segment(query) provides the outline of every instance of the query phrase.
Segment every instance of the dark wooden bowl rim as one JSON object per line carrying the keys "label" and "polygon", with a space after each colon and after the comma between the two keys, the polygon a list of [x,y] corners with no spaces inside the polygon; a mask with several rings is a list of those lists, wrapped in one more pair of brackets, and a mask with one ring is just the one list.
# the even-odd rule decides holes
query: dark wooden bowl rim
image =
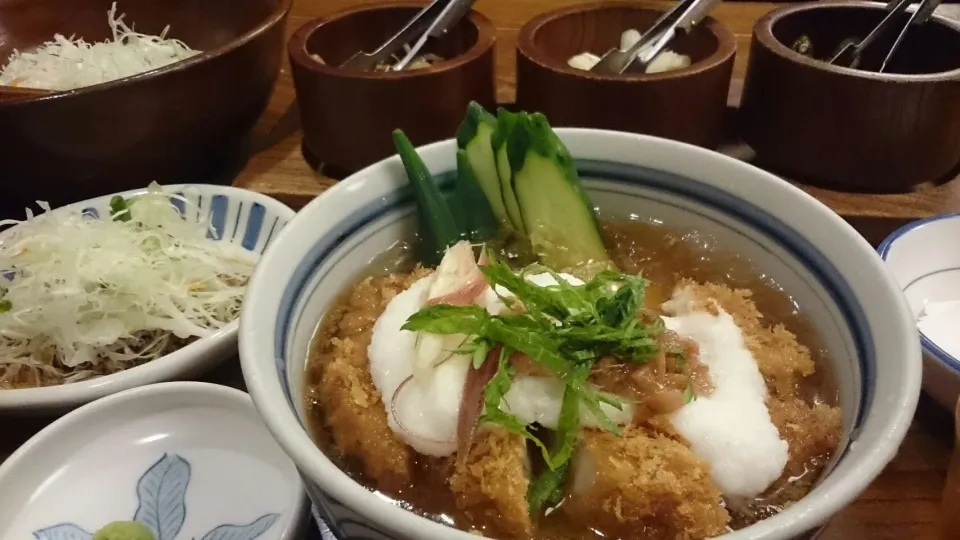
{"label": "dark wooden bowl rim", "polygon": [[643,11],[662,12],[663,10],[641,5],[634,2],[614,2],[605,1],[587,4],[580,4],[562,8],[539,15],[521,27],[517,42],[517,49],[529,59],[544,68],[570,75],[596,80],[642,82],[684,77],[712,69],[722,64],[736,53],[736,39],[730,30],[712,17],[705,18],[700,24],[711,32],[718,41],[718,48],[711,55],[684,68],[651,74],[643,73],[631,73],[619,75],[602,74],[576,69],[565,63],[559,63],[534,43],[534,35],[545,25],[556,19],[573,14],[596,11],[612,8],[625,8]]}
{"label": "dark wooden bowl rim", "polygon": [[466,18],[477,29],[477,42],[464,53],[452,58],[447,58],[425,68],[392,72],[365,71],[346,69],[319,62],[310,56],[306,44],[315,31],[323,31],[323,26],[336,20],[364,12],[390,10],[407,7],[421,8],[425,5],[421,2],[400,1],[348,8],[327,16],[311,20],[300,27],[292,36],[288,44],[288,52],[292,61],[300,67],[328,75],[346,78],[378,80],[389,80],[404,79],[428,76],[454,69],[472,62],[479,58],[494,45],[496,32],[492,23],[487,17],[475,10],[471,10]]}
{"label": "dark wooden bowl rim", "polygon": [[[64,99],[70,96],[92,93],[134,84],[142,80],[160,76],[167,73],[176,72],[188,69],[195,65],[223,55],[246,44],[271,28],[287,15],[292,5],[293,0],[279,0],[276,7],[265,20],[253,29],[236,39],[222,46],[212,50],[204,51],[199,54],[172,64],[105,83],[97,84],[66,91],[50,91],[31,89],[29,93],[40,94],[33,98],[27,97],[27,92],[17,92],[18,96],[9,102],[11,106],[38,102],[56,99]],[[0,93],[5,93],[5,88],[0,85]],[[19,94],[23,94],[22,99]]]}
{"label": "dark wooden bowl rim", "polygon": [[[885,3],[864,1],[833,1],[827,2],[812,2],[786,6],[776,9],[759,19],[754,28],[754,35],[757,42],[771,52],[789,61],[828,73],[884,82],[925,82],[955,80],[960,79],[960,68],[943,72],[919,74],[903,74],[881,73],[859,70],[834,65],[802,55],[777,39],[773,34],[773,26],[777,21],[801,12],[817,10],[833,10],[837,8],[863,8],[881,10],[885,7]],[[926,24],[930,24],[934,21],[951,29],[956,32],[960,32],[960,25],[936,13]]]}

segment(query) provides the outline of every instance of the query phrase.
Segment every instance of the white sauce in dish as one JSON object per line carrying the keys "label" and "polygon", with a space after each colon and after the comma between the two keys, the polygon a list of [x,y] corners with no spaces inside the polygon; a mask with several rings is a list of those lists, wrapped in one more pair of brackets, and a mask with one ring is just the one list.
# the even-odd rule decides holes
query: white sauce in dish
{"label": "white sauce in dish", "polygon": [[693,451],[711,464],[711,478],[724,495],[733,498],[754,498],[763,492],[782,474],[788,459],[788,443],[782,440],[766,405],[767,389],[754,357],[745,345],[741,331],[729,313],[716,306],[719,315],[694,310],[696,300],[687,289],[676,290],[672,299],[663,304],[664,311],[674,316],[663,318],[667,328],[698,344],[700,352],[699,360],[708,367],[714,390],[709,396],[699,397],[672,415],[674,428],[690,442]]}
{"label": "white sauce in dish", "polygon": [[960,334],[957,330],[960,325],[960,301],[949,301],[931,302],[926,305],[917,322],[919,330],[938,347],[955,358],[960,358]]}

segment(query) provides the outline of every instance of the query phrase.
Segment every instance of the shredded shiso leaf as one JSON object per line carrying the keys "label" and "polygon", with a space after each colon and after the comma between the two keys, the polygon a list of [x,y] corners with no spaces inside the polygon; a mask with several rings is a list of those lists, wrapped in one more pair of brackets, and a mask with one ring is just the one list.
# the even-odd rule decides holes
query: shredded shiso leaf
{"label": "shredded shiso leaf", "polygon": [[193,56],[200,52],[190,48],[180,40],[166,38],[169,26],[157,36],[138,33],[123,22],[124,15],[116,16],[117,7],[115,1],[108,12],[108,21],[114,39],[94,43],[58,34],[32,52],[14,51],[9,58],[7,64],[0,72],[0,85],[49,90],[65,91],[107,82],[159,68]]}
{"label": "shredded shiso leaf", "polygon": [[213,231],[207,221],[184,220],[173,201],[177,199],[191,217],[191,203],[183,197],[164,192],[158,184],[151,184],[147,193],[132,200],[111,200],[112,216],[84,216],[80,210],[51,212],[48,203],[37,203],[45,212],[35,216],[28,208],[26,221],[0,220],[0,227],[17,224],[0,241],[0,354],[0,388],[62,384],[111,373],[160,357],[181,347],[191,339],[208,336],[238,317],[245,288],[255,262],[246,251],[208,237]]}
{"label": "shredded shiso leaf", "polygon": [[[402,329],[443,335],[464,334],[471,336],[459,352],[474,355],[474,365],[497,345],[501,346],[496,373],[484,389],[484,411],[477,424],[493,423],[522,436],[540,448],[546,468],[534,481],[528,493],[529,511],[534,515],[545,505],[551,506],[559,500],[581,425],[580,405],[584,405],[604,430],[619,434],[623,431],[603,412],[602,403],[622,410],[622,400],[587,385],[592,367],[603,357],[612,356],[624,362],[644,364],[658,352],[658,339],[665,329],[662,319],[641,317],[647,281],[641,277],[604,269],[583,285],[571,285],[559,275],[540,265],[530,265],[518,275],[497,257],[490,257],[489,263],[479,269],[490,287],[501,287],[513,293],[514,298],[500,297],[510,309],[522,307],[517,314],[493,315],[480,305],[458,306],[439,304],[422,308],[408,319]],[[553,434],[552,445],[536,436],[525,424],[500,405],[510,388],[514,371],[509,359],[514,352],[522,353],[556,375],[565,385],[557,427]],[[543,287],[530,283],[524,276],[542,272],[550,273],[558,285]]]}

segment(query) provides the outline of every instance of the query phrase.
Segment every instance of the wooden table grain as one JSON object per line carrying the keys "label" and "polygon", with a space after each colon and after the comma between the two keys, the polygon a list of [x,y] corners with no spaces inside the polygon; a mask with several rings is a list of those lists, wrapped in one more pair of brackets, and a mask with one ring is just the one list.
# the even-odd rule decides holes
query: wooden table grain
{"label": "wooden table grain", "polygon": [[[268,194],[298,209],[338,180],[313,168],[303,160],[300,148],[301,137],[292,81],[285,58],[281,75],[268,109],[260,124],[254,153],[236,179],[235,185]],[[897,227],[909,221],[942,213],[960,211],[960,181],[937,184],[924,184],[907,193],[877,195],[849,193],[799,185],[849,221],[870,241],[876,243]],[[478,0],[475,6],[497,25],[496,68],[497,99],[502,103],[511,103],[515,96],[515,44],[520,27],[538,13],[587,0]],[[729,27],[737,38],[738,49],[729,99],[730,106],[738,104],[749,51],[752,26],[756,20],[777,6],[772,3],[750,2],[724,2],[714,11],[714,16]],[[289,33],[312,18],[331,13],[352,5],[375,4],[377,0],[297,0],[288,28]],[[719,150],[747,161],[752,157],[750,151],[741,144],[733,142]],[[960,4],[939,7],[937,13],[960,20]],[[668,6],[669,2],[644,2],[653,6]]]}
{"label": "wooden table grain", "polygon": [[[952,416],[923,395],[912,426],[896,458],[857,500],[833,519],[820,540],[939,540],[938,527],[940,495],[953,444]],[[336,179],[308,165],[301,156],[299,122],[289,68],[284,54],[284,65],[268,108],[257,127],[249,158],[233,184],[268,194],[298,209],[335,183]],[[960,211],[960,181],[939,185],[922,185],[909,193],[886,195],[862,195],[800,186],[851,222],[873,243],[904,222],[945,212]],[[498,29],[497,60],[497,97],[501,103],[512,103],[515,93],[515,60],[513,48],[521,25],[543,11],[584,0],[478,0],[475,7],[493,20]],[[733,30],[739,44],[729,104],[737,105],[747,59],[752,24],[776,5],[768,3],[724,2],[716,11],[714,16]],[[49,422],[50,418],[25,419],[0,417],[0,462]],[[376,4],[376,0],[295,0],[288,26],[288,34],[310,19],[357,4]],[[237,360],[233,360],[203,379],[208,381],[243,388]],[[742,145],[732,144],[720,150],[745,160],[751,158]],[[939,13],[960,19],[960,6],[941,6]],[[321,540],[315,530],[309,536],[311,540]]]}

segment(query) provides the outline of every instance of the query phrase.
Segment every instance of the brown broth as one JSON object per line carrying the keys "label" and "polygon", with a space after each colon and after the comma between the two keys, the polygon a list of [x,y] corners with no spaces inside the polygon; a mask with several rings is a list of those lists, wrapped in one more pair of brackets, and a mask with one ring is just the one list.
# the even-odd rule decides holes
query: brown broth
{"label": "brown broth", "polygon": [[727,252],[718,247],[715,239],[705,234],[652,225],[641,221],[603,222],[604,239],[611,256],[624,272],[641,274],[651,282],[647,290],[646,306],[657,306],[669,299],[675,286],[682,276],[696,281],[722,283],[734,289],[746,289],[753,292],[752,299],[764,317],[773,323],[780,323],[797,336],[798,341],[809,348],[818,369],[800,389],[805,399],[834,405],[838,404],[838,393],[828,361],[826,352],[812,324],[803,316],[800,306],[771,278],[759,275],[752,262],[745,257]]}
{"label": "brown broth", "polygon": [[[760,276],[748,259],[719,250],[714,239],[697,233],[680,231],[639,221],[622,221],[603,223],[604,236],[610,255],[623,272],[642,273],[650,282],[646,301],[647,307],[658,306],[669,298],[680,278],[691,278],[699,282],[714,282],[753,292],[752,299],[768,323],[780,323],[797,336],[799,342],[809,348],[817,367],[815,375],[802,380],[796,389],[796,395],[808,403],[837,404],[837,395],[825,352],[812,326],[804,317],[799,306],[770,279]],[[380,494],[395,501],[397,505],[437,521],[465,530],[486,530],[482,524],[472,522],[454,503],[454,498],[444,481],[450,460],[417,456],[417,480],[411,484],[389,490],[380,489]],[[340,468],[362,485],[376,492],[376,484],[364,474],[362,464],[340,453],[334,445],[316,392],[323,368],[319,340],[315,337],[308,363],[305,384],[307,422],[316,443]],[[573,522],[564,512],[555,511],[540,518],[534,538],[541,540],[607,540],[618,537],[596,531],[587,524]],[[409,245],[399,243],[395,249],[383,255],[363,273],[363,277],[412,269]],[[782,502],[774,496],[773,502],[759,498],[742,513],[731,518],[731,526],[739,528],[779,511]],[[782,493],[789,493],[787,502],[803,496],[812,486],[814,479],[802,475],[777,488]],[[818,471],[822,469],[828,456],[810,458],[809,466]],[[328,316],[318,326],[318,337],[329,322]],[[349,290],[334,305],[343,306]]]}

